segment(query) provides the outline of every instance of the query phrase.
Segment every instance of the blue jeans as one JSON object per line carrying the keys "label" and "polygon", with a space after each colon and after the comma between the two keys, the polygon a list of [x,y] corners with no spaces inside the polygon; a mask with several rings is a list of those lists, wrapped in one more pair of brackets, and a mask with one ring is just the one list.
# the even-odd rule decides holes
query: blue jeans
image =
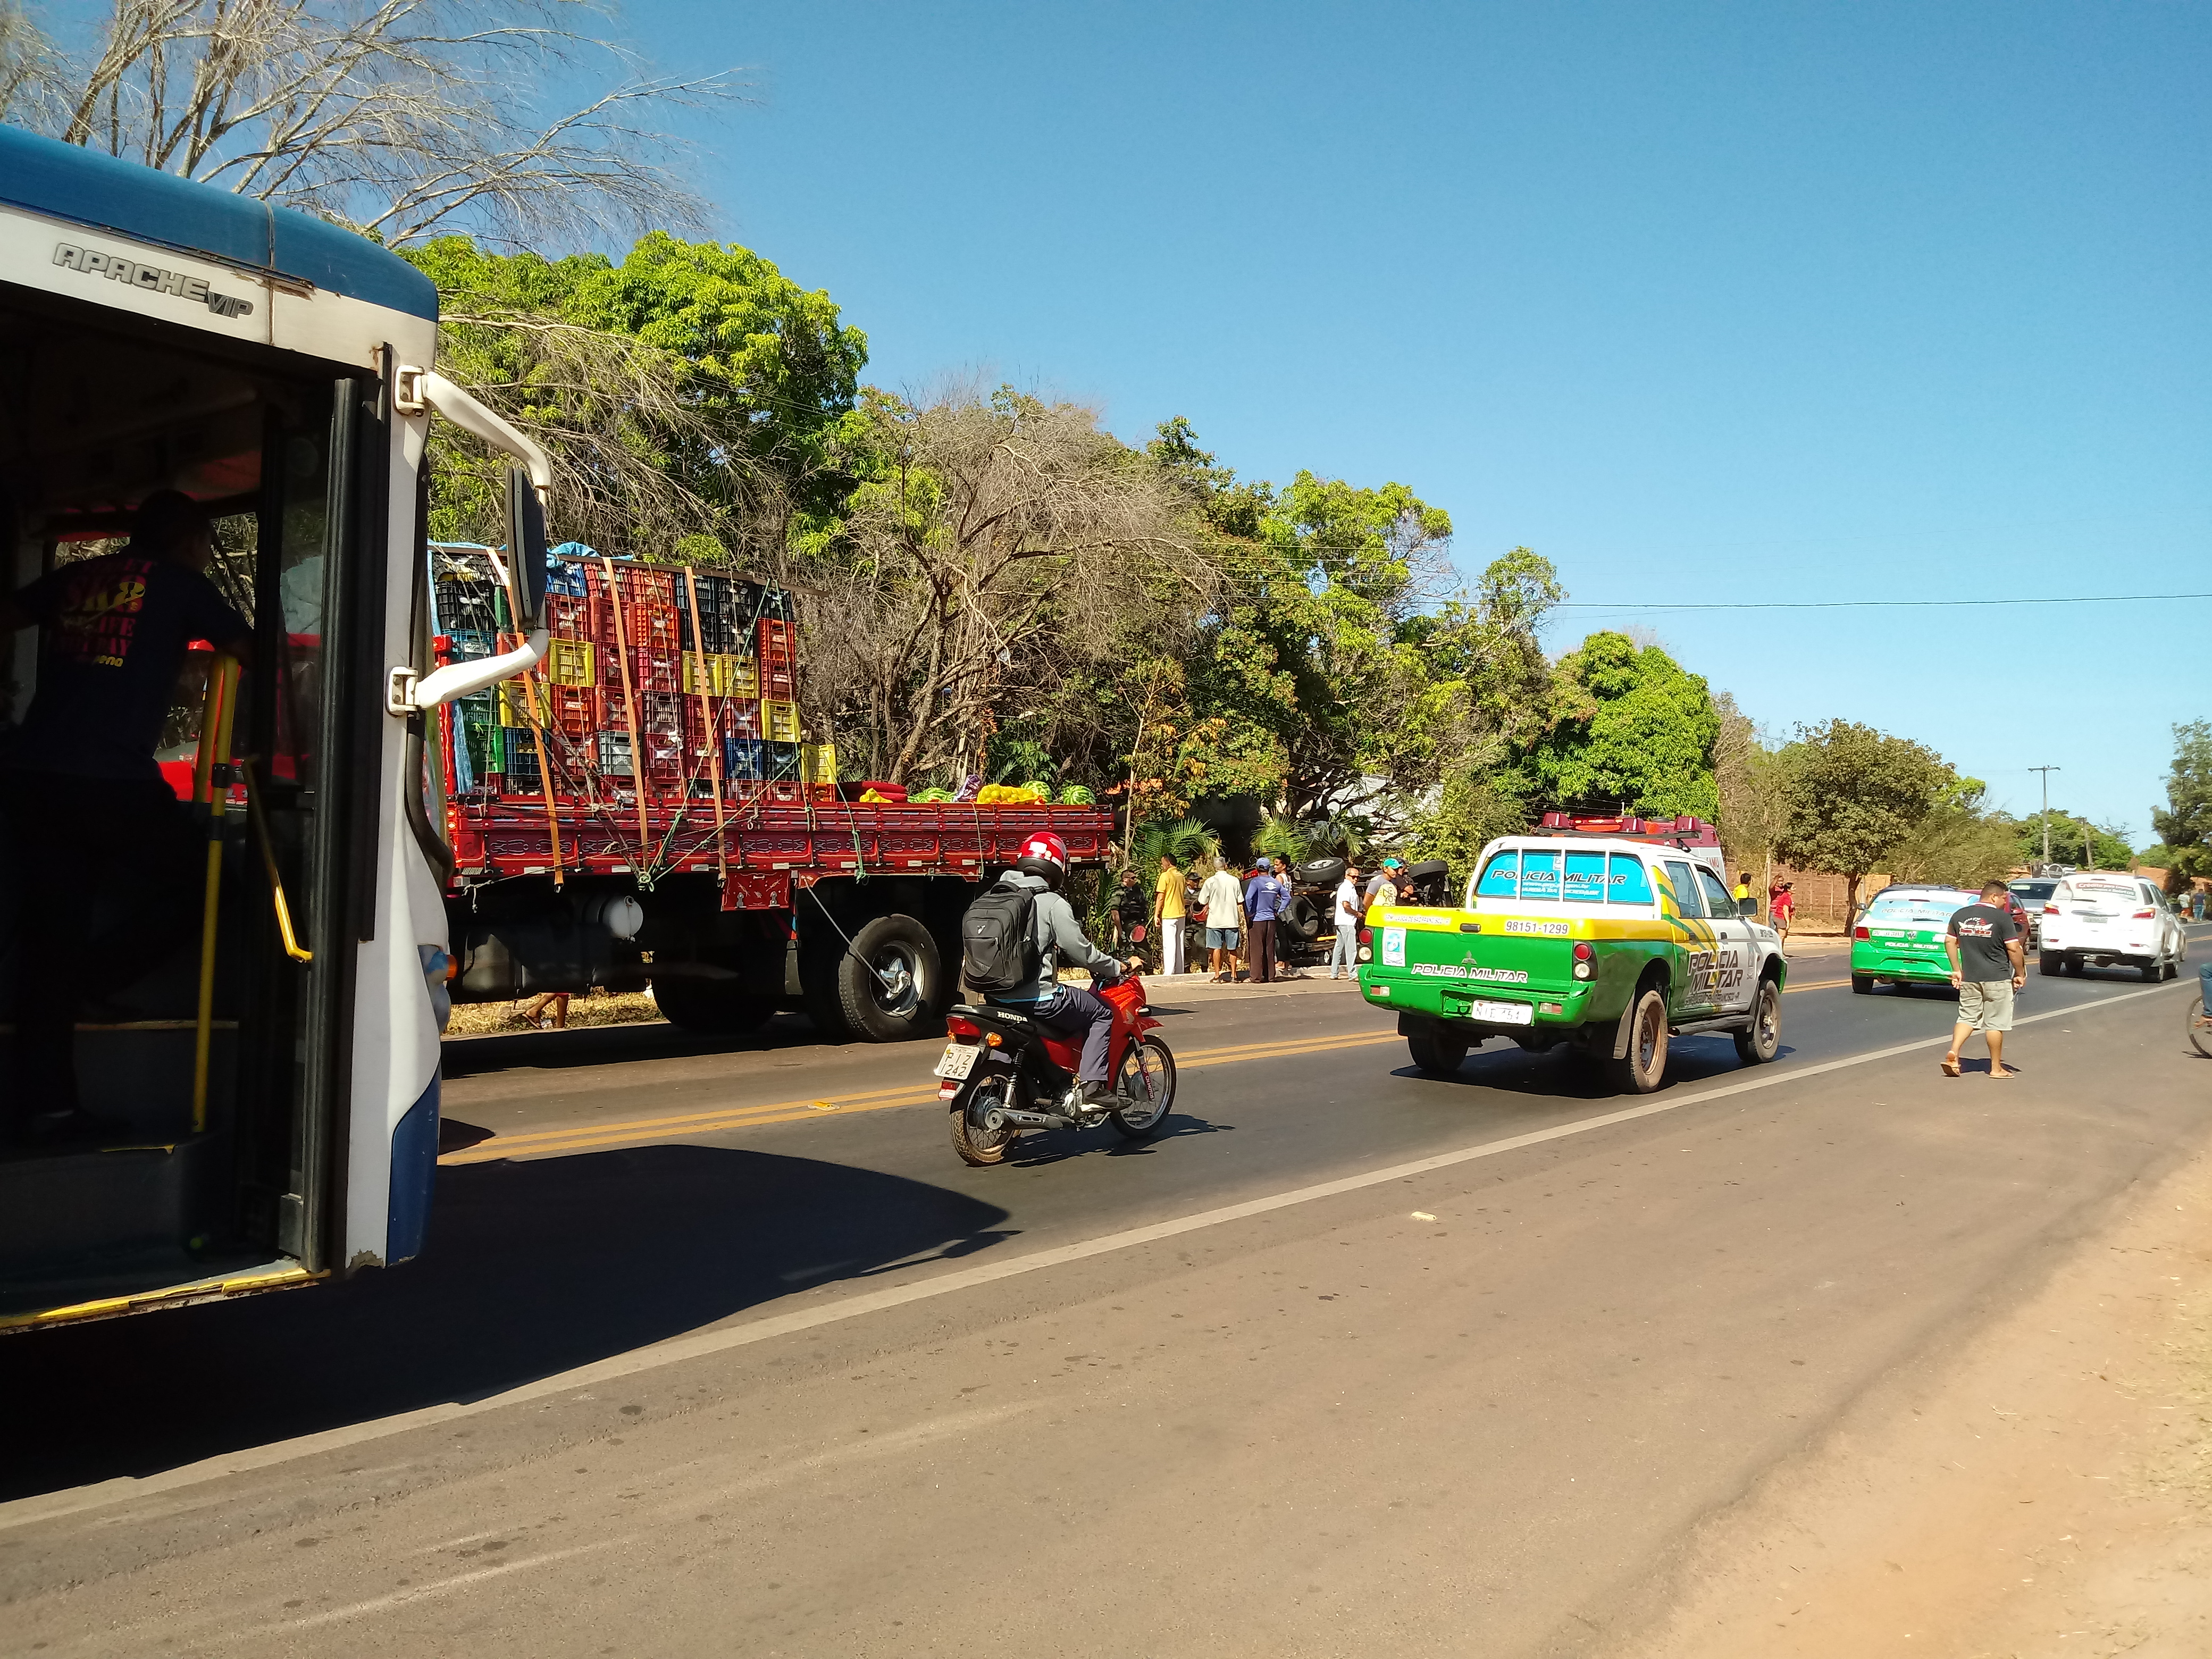
{"label": "blue jeans", "polygon": [[1114,1012],[1111,1006],[1088,989],[1063,984],[1054,996],[1034,1006],[1031,1015],[1038,1023],[1070,1037],[1080,1035],[1083,1042],[1078,1080],[1085,1083],[1108,1083],[1108,1066]]}
{"label": "blue jeans", "polygon": [[1332,979],[1336,976],[1340,966],[1356,975],[1355,958],[1356,955],[1357,928],[1339,923],[1336,930],[1330,965]]}

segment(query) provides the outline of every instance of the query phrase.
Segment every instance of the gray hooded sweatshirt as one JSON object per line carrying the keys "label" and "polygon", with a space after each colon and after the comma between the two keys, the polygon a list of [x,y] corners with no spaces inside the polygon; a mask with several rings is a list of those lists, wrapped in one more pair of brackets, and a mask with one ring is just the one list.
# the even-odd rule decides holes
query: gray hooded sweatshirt
{"label": "gray hooded sweatshirt", "polygon": [[1038,983],[1028,993],[1012,993],[993,1000],[1020,1004],[1046,1001],[1060,989],[1056,972],[1062,966],[1110,970],[1116,959],[1097,949],[1086,939],[1068,902],[1042,878],[1020,871],[1009,871],[1000,880],[1033,892],[1033,939],[1039,951],[1041,963]]}

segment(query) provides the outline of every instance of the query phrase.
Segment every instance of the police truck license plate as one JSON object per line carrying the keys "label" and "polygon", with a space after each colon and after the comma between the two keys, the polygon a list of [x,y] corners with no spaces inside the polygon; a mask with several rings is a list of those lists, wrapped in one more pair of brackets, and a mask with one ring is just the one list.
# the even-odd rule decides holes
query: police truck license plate
{"label": "police truck license plate", "polygon": [[964,1079],[971,1073],[980,1049],[977,1046],[956,1042],[948,1043],[940,1062],[934,1069],[934,1074],[944,1079]]}
{"label": "police truck license plate", "polygon": [[1473,1001],[1468,1005],[1466,1018],[1504,1024],[1529,1024],[1533,1023],[1533,1009],[1529,1005],[1520,1003],[1486,1001]]}

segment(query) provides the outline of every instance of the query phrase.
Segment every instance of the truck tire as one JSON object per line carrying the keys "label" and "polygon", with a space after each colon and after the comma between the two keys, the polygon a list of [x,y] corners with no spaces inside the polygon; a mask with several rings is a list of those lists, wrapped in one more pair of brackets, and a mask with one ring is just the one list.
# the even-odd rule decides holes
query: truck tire
{"label": "truck tire", "polygon": [[670,1022],[683,1030],[703,1035],[744,1035],[757,1030],[775,1012],[772,1000],[743,993],[736,981],[684,975],[654,980],[652,988],[656,1006]]}
{"label": "truck tire", "polygon": [[1850,988],[1854,994],[1871,994],[1875,987],[1875,981],[1871,975],[1854,974],[1850,977]]}
{"label": "truck tire", "polygon": [[1292,899],[1285,912],[1279,932],[1297,945],[1310,945],[1322,931],[1323,918],[1321,911],[1311,900],[1304,895],[1298,895]]}
{"label": "truck tire", "polygon": [[1456,1074],[1468,1052],[1468,1044],[1463,1039],[1431,1036],[1408,1036],[1409,1053],[1414,1066],[1427,1075],[1448,1077]]}
{"label": "truck tire", "polygon": [[886,1042],[943,1034],[941,1022],[952,990],[935,941],[922,922],[902,914],[877,917],[859,929],[836,963],[835,981],[839,1010],[844,1024],[857,1040]]}
{"label": "truck tire", "polygon": [[2045,950],[2039,955],[2039,972],[2045,976],[2058,976],[2063,969],[2063,958],[2060,954]]}
{"label": "truck tire", "polygon": [[1772,976],[1761,977],[1752,1010],[1752,1024],[1747,1029],[1732,1034],[1741,1061],[1747,1065],[1766,1063],[1774,1060],[1779,1050],[1780,989]]}
{"label": "truck tire", "polygon": [[1609,1083],[1619,1092],[1649,1094],[1660,1087],[1664,1075],[1668,1048],[1668,1018],[1666,998],[1659,989],[1648,986],[1638,993],[1630,1012],[1628,1052],[1620,1059],[1607,1059],[1607,1073]]}

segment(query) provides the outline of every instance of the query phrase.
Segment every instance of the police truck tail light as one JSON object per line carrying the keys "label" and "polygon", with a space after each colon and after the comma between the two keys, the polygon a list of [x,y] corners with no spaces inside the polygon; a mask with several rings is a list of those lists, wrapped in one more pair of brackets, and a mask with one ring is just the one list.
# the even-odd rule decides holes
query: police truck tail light
{"label": "police truck tail light", "polygon": [[1864,926],[1859,926],[1855,927],[1853,935],[1856,939],[1865,940],[1870,938],[1869,929]]}
{"label": "police truck tail light", "polygon": [[1593,947],[1588,941],[1578,941],[1573,945],[1572,953],[1575,961],[1587,963],[1592,960],[1594,954]]}

